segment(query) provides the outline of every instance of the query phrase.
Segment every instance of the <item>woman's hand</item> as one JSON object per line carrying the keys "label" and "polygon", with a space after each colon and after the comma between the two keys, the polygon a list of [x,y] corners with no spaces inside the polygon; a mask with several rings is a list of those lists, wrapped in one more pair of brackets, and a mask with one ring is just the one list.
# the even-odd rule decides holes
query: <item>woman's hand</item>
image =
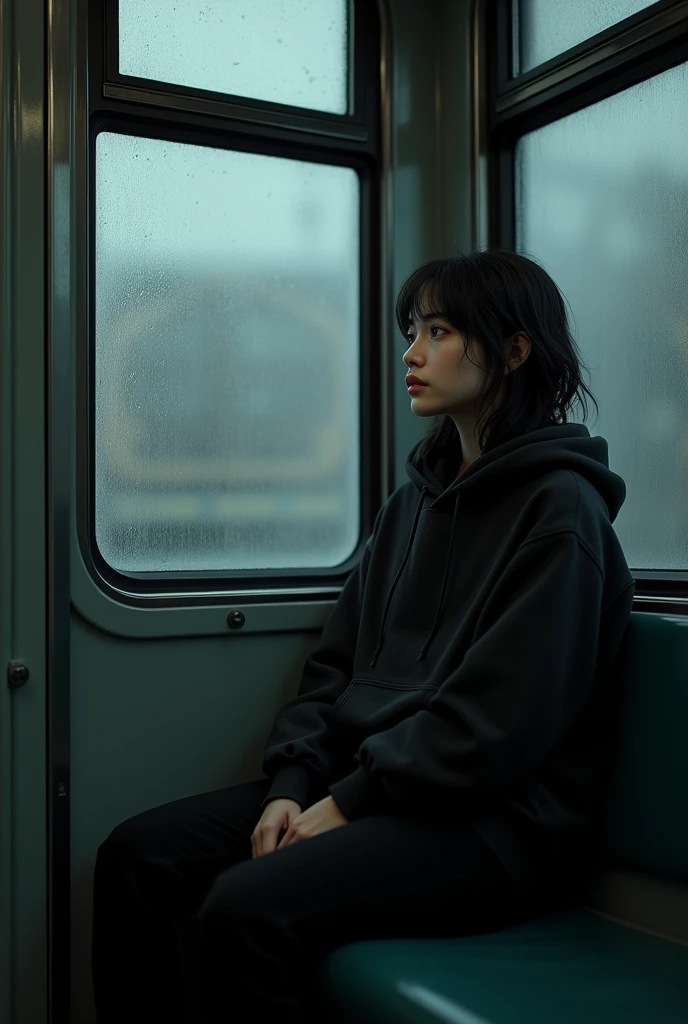
{"label": "woman's hand", "polygon": [[301,815],[302,811],[301,804],[294,800],[286,798],[276,798],[267,804],[257,824],[251,837],[252,851],[252,859],[275,851],[279,835],[288,829],[295,818]]}
{"label": "woman's hand", "polygon": [[328,795],[295,817],[277,847],[279,849],[349,823],[336,804],[332,796]]}

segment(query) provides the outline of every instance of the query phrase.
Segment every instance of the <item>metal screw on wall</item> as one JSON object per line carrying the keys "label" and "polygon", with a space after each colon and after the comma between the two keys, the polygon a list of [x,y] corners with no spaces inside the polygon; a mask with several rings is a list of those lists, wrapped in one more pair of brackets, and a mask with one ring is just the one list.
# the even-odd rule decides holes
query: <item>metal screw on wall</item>
{"label": "metal screw on wall", "polygon": [[16,660],[9,662],[8,671],[8,685],[10,689],[17,689],[26,683],[30,675],[28,667],[23,662]]}

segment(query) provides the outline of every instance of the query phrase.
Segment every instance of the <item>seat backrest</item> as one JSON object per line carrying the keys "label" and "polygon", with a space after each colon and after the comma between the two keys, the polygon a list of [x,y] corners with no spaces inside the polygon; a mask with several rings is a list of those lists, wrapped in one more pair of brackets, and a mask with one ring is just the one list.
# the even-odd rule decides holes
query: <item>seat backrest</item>
{"label": "seat backrest", "polygon": [[622,685],[621,717],[617,751],[610,777],[607,805],[603,825],[603,848],[610,859],[641,871],[688,883],[688,618],[649,613],[633,612],[620,654],[619,668]]}

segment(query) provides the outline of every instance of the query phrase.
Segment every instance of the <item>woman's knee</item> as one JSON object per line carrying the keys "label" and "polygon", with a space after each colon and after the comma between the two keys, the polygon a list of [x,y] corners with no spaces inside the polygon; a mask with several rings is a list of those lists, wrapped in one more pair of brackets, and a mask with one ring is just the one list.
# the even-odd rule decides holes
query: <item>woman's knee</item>
{"label": "woman's knee", "polygon": [[150,814],[146,811],[136,815],[121,822],[112,830],[99,847],[97,853],[97,864],[103,865],[113,863],[144,859],[155,855],[160,844],[160,833],[158,828],[153,827]]}

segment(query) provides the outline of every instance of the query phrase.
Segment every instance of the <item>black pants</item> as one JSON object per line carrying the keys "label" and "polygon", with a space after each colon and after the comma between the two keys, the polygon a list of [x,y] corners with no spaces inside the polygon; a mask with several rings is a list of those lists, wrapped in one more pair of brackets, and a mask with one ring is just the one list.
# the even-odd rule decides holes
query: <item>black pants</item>
{"label": "black pants", "polygon": [[529,917],[529,908],[495,855],[470,827],[384,816],[366,817],[252,860],[250,837],[261,815],[260,805],[270,784],[266,778],[168,803],[136,815],[117,826],[98,850],[95,872],[92,966],[98,1024],[220,1024],[273,1020],[282,1024],[297,1024],[321,1018],[317,1012],[319,966],[330,949],[362,939],[454,936],[496,930]]}

